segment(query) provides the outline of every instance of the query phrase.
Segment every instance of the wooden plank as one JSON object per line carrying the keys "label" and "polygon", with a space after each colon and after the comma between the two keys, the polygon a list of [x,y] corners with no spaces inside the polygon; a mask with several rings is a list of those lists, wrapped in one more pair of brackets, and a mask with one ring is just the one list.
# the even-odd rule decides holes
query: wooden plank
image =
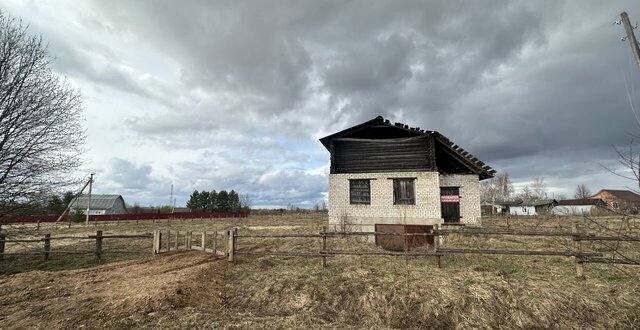
{"label": "wooden plank", "polygon": [[[322,235],[322,252],[325,252],[327,249],[327,235],[326,237],[327,227],[325,226],[323,226]],[[323,255],[322,260],[323,267],[327,267],[327,263],[326,256],[324,256]]]}
{"label": "wooden plank", "polygon": [[159,229],[155,229],[154,231],[153,246],[153,255],[156,255],[160,253],[160,233]]}
{"label": "wooden plank", "polygon": [[171,245],[170,243],[171,239],[171,230],[169,229],[167,229],[167,233],[166,250],[169,251],[170,251]]}
{"label": "wooden plank", "polygon": [[215,231],[213,233],[213,253],[217,255],[217,237],[218,233],[219,232]]}
{"label": "wooden plank", "polygon": [[203,231],[201,237],[201,248],[200,246],[201,251],[205,251],[206,247],[206,236],[207,236],[205,231]]}
{"label": "wooden plank", "polygon": [[228,245],[227,249],[228,259],[229,262],[235,262],[234,255],[235,257],[235,242],[234,231],[230,229],[227,233],[228,241]]}

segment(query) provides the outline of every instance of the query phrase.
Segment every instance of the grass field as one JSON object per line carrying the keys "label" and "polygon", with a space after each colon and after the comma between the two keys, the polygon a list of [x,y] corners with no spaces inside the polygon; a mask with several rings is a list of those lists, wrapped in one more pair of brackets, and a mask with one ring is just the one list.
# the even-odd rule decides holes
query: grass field
{"label": "grass field", "polygon": [[[142,255],[105,255],[102,264],[97,265],[92,256],[54,256],[44,263],[39,256],[8,257],[0,265],[0,317],[2,328],[98,328],[185,328],[246,329],[265,328],[478,328],[533,329],[559,328],[632,329],[640,327],[640,281],[637,276],[638,266],[586,264],[586,280],[576,279],[573,259],[565,257],[460,255],[443,257],[441,269],[435,268],[433,258],[416,257],[344,256],[328,258],[328,267],[323,269],[320,258],[239,256],[236,264],[198,252],[180,252],[151,257],[151,241],[105,241],[105,250],[142,249]],[[254,216],[238,219],[100,224],[95,227],[43,225],[38,232],[33,225],[2,226],[10,237],[41,237],[45,232],[54,235],[89,235],[100,229],[105,233],[136,234],[152,232],[156,228],[202,231],[227,230],[238,226],[240,232],[318,232],[326,222],[325,215]],[[484,237],[452,235],[444,239],[447,247],[567,250],[573,246],[571,239],[489,235]],[[567,231],[575,220],[583,230],[603,235],[621,231],[619,219],[603,218],[594,223],[583,219],[511,219],[508,227],[513,230]],[[320,239],[259,239],[241,238],[239,249],[291,251],[319,251]],[[584,250],[638,257],[639,244],[624,243],[613,246],[588,242]],[[361,238],[330,238],[329,249],[378,249]],[[485,228],[506,228],[505,219],[484,220]],[[637,224],[632,221],[624,235],[638,236]]]}

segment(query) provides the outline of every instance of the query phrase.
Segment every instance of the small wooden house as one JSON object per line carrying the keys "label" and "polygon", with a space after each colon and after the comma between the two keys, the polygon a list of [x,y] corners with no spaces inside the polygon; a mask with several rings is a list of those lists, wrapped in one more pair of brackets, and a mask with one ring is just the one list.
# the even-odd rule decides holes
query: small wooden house
{"label": "small wooden house", "polygon": [[548,215],[552,209],[558,202],[554,199],[543,199],[539,200],[519,200],[511,202],[508,202],[504,204],[507,207],[509,214],[519,216],[527,216],[544,215]]}
{"label": "small wooden house", "polygon": [[479,181],[492,177],[495,171],[436,131],[428,131],[398,123],[393,124],[379,116],[371,120],[325,137],[319,140],[330,153],[329,198],[329,220],[331,225],[351,226],[358,225],[363,230],[373,230],[376,224],[414,224],[430,225],[444,222],[453,223],[477,223],[481,215]]}

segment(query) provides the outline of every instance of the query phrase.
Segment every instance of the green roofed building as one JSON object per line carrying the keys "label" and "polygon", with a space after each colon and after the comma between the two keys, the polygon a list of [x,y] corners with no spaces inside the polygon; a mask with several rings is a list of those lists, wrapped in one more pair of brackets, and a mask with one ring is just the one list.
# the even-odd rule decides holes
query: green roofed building
{"label": "green roofed building", "polygon": [[[120,195],[113,195],[91,194],[91,200],[90,215],[117,214],[124,214],[128,213],[125,204],[123,197]],[[81,213],[86,213],[87,208],[89,201],[88,195],[83,194],[72,200],[70,210],[70,214]]]}

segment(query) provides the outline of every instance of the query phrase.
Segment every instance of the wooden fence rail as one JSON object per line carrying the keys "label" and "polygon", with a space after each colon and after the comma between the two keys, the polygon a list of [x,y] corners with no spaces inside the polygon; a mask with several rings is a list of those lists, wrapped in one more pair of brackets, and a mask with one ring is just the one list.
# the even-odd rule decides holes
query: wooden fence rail
{"label": "wooden fence rail", "polygon": [[[103,235],[102,231],[98,230],[95,235],[81,236],[58,236],[52,237],[51,234],[45,234],[42,238],[26,239],[8,239],[4,233],[0,233],[0,260],[3,260],[5,256],[20,255],[43,255],[43,260],[49,260],[52,254],[94,254],[97,261],[101,261],[105,252],[122,254],[129,253],[134,253],[138,254],[142,251],[120,250],[103,250],[103,239],[150,239],[154,237],[150,234],[136,235]],[[95,240],[95,246],[93,250],[80,251],[72,250],[51,250],[53,240]],[[26,251],[6,252],[6,243],[43,243],[43,248],[39,251]]]}
{"label": "wooden fence rail", "polygon": [[[468,229],[454,230],[432,230],[428,233],[399,233],[354,231],[356,232],[328,232],[326,226],[319,234],[309,233],[238,233],[237,228],[227,232],[228,245],[226,254],[230,262],[236,262],[236,255],[290,256],[321,257],[323,266],[327,265],[327,257],[342,255],[375,255],[398,256],[432,256],[436,258],[436,266],[440,269],[440,257],[445,255],[464,254],[495,255],[540,256],[553,256],[574,257],[577,277],[584,278],[584,263],[600,263],[636,265],[640,265],[640,260],[625,258],[603,258],[600,252],[587,252],[583,251],[582,241],[611,241],[640,242],[640,237],[622,236],[618,237],[608,236],[598,236],[581,232],[576,224],[571,232],[540,232],[529,231],[523,232]],[[574,242],[575,250],[555,251],[525,250],[488,249],[442,248],[438,246],[441,237],[452,234],[473,235],[499,235],[564,237],[571,238]],[[434,243],[430,251],[411,252],[377,251],[340,251],[327,249],[327,238],[335,238],[351,236],[435,236]],[[307,252],[295,251],[258,251],[243,249],[238,249],[238,240],[244,238],[322,238],[322,249],[318,251]]]}

